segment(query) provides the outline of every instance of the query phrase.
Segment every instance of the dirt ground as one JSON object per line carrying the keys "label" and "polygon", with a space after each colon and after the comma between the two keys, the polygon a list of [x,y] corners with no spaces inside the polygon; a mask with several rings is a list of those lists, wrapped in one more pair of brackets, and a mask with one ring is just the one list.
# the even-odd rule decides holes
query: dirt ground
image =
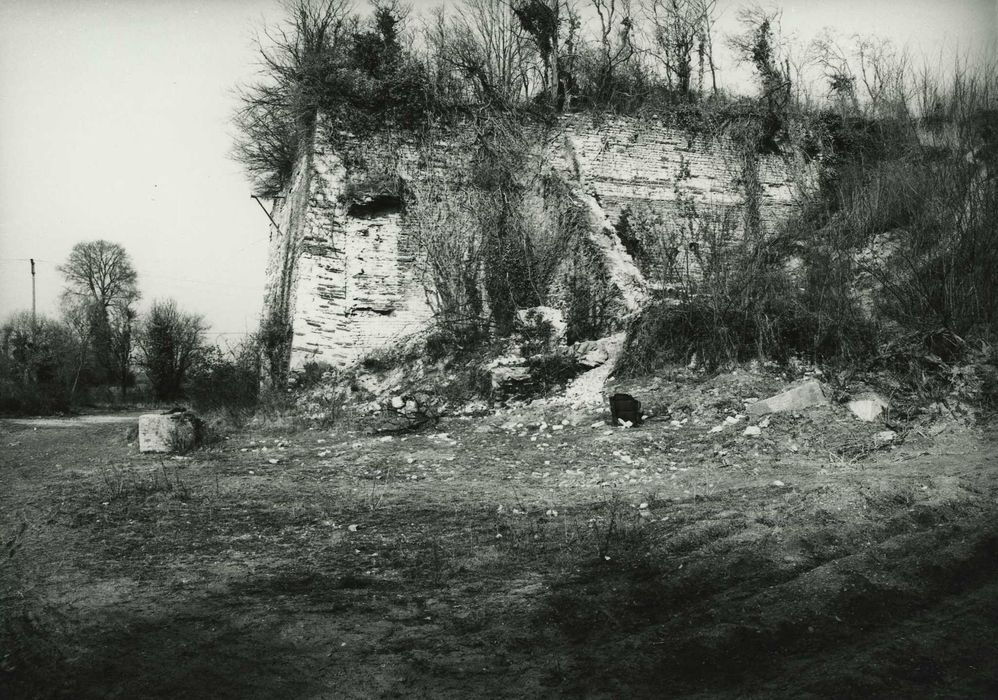
{"label": "dirt ground", "polygon": [[282,433],[251,429],[183,458],[140,455],[127,432],[133,421],[0,421],[0,697],[80,698],[665,697],[998,697],[998,430],[947,418],[898,430],[886,441],[883,425],[859,423],[837,405],[772,417],[757,437],[744,435],[743,400],[766,387],[716,385],[678,402],[668,386],[645,387],[652,419],[636,429],[609,428],[598,414],[570,415],[547,409],[444,422],[420,434],[378,437],[348,428]]}

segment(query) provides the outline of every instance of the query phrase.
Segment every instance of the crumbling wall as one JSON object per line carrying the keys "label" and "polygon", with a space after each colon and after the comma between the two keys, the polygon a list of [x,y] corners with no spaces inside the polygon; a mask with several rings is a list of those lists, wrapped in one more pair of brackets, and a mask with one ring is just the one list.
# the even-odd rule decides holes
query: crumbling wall
{"label": "crumbling wall", "polygon": [[[468,133],[454,132],[444,139],[418,147],[415,141],[394,133],[361,140],[333,132],[320,120],[312,148],[301,158],[285,199],[279,201],[274,212],[278,225],[272,236],[264,319],[283,313],[290,322],[289,363],[293,370],[312,360],[341,366],[428,325],[432,316],[420,276],[415,241],[402,213],[400,183],[430,176],[459,179],[472,168],[473,140]],[[646,120],[619,118],[595,123],[589,117],[563,116],[550,147],[550,163],[560,173],[585,224],[586,247],[600,258],[600,270],[611,282],[621,313],[634,312],[645,296],[644,279],[612,228],[627,206],[651,206],[667,218],[678,216],[682,198],[709,206],[739,206],[745,197],[741,183],[743,159],[731,141],[698,137]],[[785,164],[776,156],[758,157],[761,221],[770,227],[787,215],[793,196],[792,179]]]}
{"label": "crumbling wall", "polygon": [[431,314],[413,270],[414,252],[411,239],[400,223],[399,206],[371,201],[371,207],[358,206],[348,195],[352,184],[363,173],[346,159],[348,154],[335,148],[327,126],[320,124],[311,150],[302,156],[285,199],[278,201],[275,217],[279,229],[272,232],[264,320],[275,315],[274,310],[283,309],[292,328],[288,348],[291,371],[313,360],[343,366],[372,349],[426,326]]}
{"label": "crumbling wall", "polygon": [[[572,116],[563,118],[566,154],[563,158],[563,168],[571,167],[588,190],[592,192],[613,224],[627,205],[650,205],[670,215],[676,216],[679,200],[686,196],[706,206],[737,206],[743,204],[745,193],[741,183],[744,155],[731,139],[722,135],[712,136],[697,135],[650,120],[620,117],[594,123],[590,117]],[[758,155],[761,209],[763,225],[770,228],[787,217],[794,195],[794,183],[787,164],[781,155]]]}

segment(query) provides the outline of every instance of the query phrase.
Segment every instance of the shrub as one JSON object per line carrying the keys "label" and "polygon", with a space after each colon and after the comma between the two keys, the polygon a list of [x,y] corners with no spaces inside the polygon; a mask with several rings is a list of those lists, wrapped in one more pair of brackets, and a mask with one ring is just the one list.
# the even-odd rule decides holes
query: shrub
{"label": "shrub", "polygon": [[568,272],[564,281],[566,290],[566,342],[570,345],[583,341],[597,339],[604,336],[614,326],[610,311],[612,296],[611,285],[605,274],[594,273],[590,264],[582,264],[576,263]]}
{"label": "shrub", "polygon": [[303,364],[302,368],[295,376],[293,385],[295,390],[304,391],[308,391],[318,386],[327,380],[331,379],[335,372],[333,366],[324,362],[311,361]]}
{"label": "shrub", "polygon": [[461,326],[437,327],[426,336],[425,343],[425,356],[432,361],[444,359],[451,355],[466,355],[479,350],[489,337],[487,331],[480,326],[472,324]]}
{"label": "shrub", "polygon": [[250,338],[227,352],[216,347],[203,348],[189,373],[186,392],[195,408],[202,412],[223,411],[231,418],[238,419],[250,413],[258,405],[261,379],[259,344],[255,338]]}
{"label": "shrub", "polygon": [[585,370],[573,357],[561,353],[551,353],[529,358],[527,362],[532,382],[543,394],[562,387]]}
{"label": "shrub", "polygon": [[317,114],[322,111],[336,123],[340,131],[365,134],[397,123],[411,128],[425,123],[437,109],[429,77],[423,64],[404,47],[403,25],[406,11],[398,4],[376,4],[370,21],[362,22],[345,0],[294,0],[287,5],[289,17],[286,25],[266,34],[271,41],[259,47],[264,65],[261,80],[240,90],[241,105],[233,119],[238,133],[233,155],[249,172],[260,195],[276,195],[289,181],[301,147],[313,134]]}
{"label": "shrub", "polygon": [[201,316],[184,312],[178,309],[174,300],[154,302],[142,325],[139,336],[139,346],[141,350],[141,362],[152,385],[155,397],[159,400],[171,401],[183,397],[187,375],[203,348],[203,338],[206,327]]}
{"label": "shrub", "polygon": [[73,389],[81,367],[83,349],[70,329],[63,324],[41,316],[33,322],[30,312],[22,312],[11,317],[0,328],[0,413],[13,414],[42,414],[69,410]]}
{"label": "shrub", "polygon": [[551,351],[555,336],[555,329],[552,323],[536,310],[531,308],[525,315],[523,324],[519,327],[518,332],[522,339],[520,346],[520,353],[525,357]]}
{"label": "shrub", "polygon": [[389,371],[399,366],[402,357],[392,348],[381,348],[370,352],[361,359],[359,364],[362,369],[368,372],[375,373],[380,373]]}

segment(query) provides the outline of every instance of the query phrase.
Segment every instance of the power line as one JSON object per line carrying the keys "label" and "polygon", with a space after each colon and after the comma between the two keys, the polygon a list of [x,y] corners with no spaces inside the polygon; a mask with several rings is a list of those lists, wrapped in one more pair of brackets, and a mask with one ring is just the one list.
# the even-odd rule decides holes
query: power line
{"label": "power line", "polygon": [[242,289],[256,291],[262,291],[262,287],[224,283],[213,281],[198,280],[187,278],[177,278],[164,275],[145,273],[139,277],[151,277],[157,279],[162,279],[170,281],[204,285],[236,289]]}
{"label": "power line", "polygon": [[[211,286],[236,290],[237,289],[247,290],[257,292],[262,291],[262,287],[227,283],[215,281],[199,280],[188,278],[181,278],[153,273],[143,273],[138,274],[140,278],[145,277],[183,283]],[[32,258],[0,258],[0,262],[30,262]],[[34,263],[43,263],[51,265],[57,265],[54,262],[38,258],[34,258]]]}

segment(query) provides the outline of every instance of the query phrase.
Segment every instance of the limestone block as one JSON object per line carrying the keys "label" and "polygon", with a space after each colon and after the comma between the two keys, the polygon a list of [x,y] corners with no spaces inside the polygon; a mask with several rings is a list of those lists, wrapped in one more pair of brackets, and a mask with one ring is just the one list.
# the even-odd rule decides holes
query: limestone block
{"label": "limestone block", "polygon": [[759,416],[770,413],[802,410],[817,405],[826,405],[828,401],[824,394],[820,383],[815,380],[810,380],[767,399],[756,402],[748,407],[747,411],[750,416]]}
{"label": "limestone block", "polygon": [[883,398],[876,394],[864,394],[851,401],[847,404],[848,409],[852,412],[855,417],[864,422],[874,422],[889,407],[887,402]]}
{"label": "limestone block", "polygon": [[197,432],[195,423],[196,419],[186,412],[165,414],[144,414],[139,417],[139,452],[169,453],[176,451],[182,451],[195,445]]}
{"label": "limestone block", "polygon": [[506,366],[493,369],[491,375],[493,389],[497,390],[507,386],[519,384],[527,382],[531,379],[530,370],[524,366]]}

